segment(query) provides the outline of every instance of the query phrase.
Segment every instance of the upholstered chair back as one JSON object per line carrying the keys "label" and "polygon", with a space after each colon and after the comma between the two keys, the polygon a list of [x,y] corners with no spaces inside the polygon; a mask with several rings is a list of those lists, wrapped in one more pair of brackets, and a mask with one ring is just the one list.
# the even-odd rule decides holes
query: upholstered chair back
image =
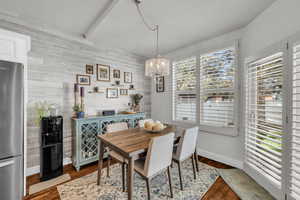
{"label": "upholstered chair back", "polygon": [[176,158],[180,161],[182,161],[188,158],[195,152],[197,143],[198,129],[200,128],[196,127],[192,127],[194,128],[189,128],[185,129],[183,135],[180,139],[176,152]]}
{"label": "upholstered chair back", "polygon": [[118,123],[113,123],[108,125],[107,128],[107,133],[115,132],[124,130],[128,129],[128,124],[125,122],[122,122]]}
{"label": "upholstered chair back", "polygon": [[172,159],[172,155],[174,138],[175,133],[170,133],[165,135],[157,137],[152,138],[149,147],[146,158],[146,160],[144,168],[145,173],[147,177],[150,177],[161,171],[163,169],[167,168],[171,163]]}

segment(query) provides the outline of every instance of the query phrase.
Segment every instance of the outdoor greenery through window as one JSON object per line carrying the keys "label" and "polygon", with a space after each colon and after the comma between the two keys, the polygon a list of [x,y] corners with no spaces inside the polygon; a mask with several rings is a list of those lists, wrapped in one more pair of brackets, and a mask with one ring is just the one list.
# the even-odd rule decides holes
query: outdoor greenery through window
{"label": "outdoor greenery through window", "polygon": [[226,127],[234,126],[234,110],[235,88],[234,79],[235,81],[235,68],[236,64],[235,53],[235,49],[236,48],[232,47],[206,54],[200,56],[200,120],[200,124],[207,125],[215,126]]}

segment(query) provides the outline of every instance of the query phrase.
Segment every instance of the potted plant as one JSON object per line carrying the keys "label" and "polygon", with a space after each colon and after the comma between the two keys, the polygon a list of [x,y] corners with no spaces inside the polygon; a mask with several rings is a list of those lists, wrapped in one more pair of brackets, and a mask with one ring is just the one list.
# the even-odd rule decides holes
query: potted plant
{"label": "potted plant", "polygon": [[79,118],[84,118],[84,114],[85,114],[81,106],[80,105],[76,105],[73,107],[73,111],[76,113],[76,117]]}
{"label": "potted plant", "polygon": [[133,104],[132,106],[134,111],[136,112],[140,112],[140,103],[143,97],[143,95],[141,94],[135,94],[131,96],[132,98]]}
{"label": "potted plant", "polygon": [[34,109],[36,113],[35,124],[38,126],[40,126],[40,122],[42,118],[50,115],[49,106],[49,105],[46,101],[36,102],[34,105]]}
{"label": "potted plant", "polygon": [[34,110],[36,115],[35,119],[35,123],[38,127],[39,126],[42,118],[44,117],[53,116],[57,116],[59,111],[58,110],[58,105],[53,103],[51,104],[46,101],[39,101],[34,103],[33,110]]}

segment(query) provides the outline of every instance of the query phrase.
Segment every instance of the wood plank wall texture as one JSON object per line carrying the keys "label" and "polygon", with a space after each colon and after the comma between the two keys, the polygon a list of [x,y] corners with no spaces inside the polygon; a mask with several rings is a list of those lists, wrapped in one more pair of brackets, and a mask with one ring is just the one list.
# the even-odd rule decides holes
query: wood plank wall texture
{"label": "wood plank wall texture", "polygon": [[[124,72],[133,72],[133,83],[136,89],[128,94],[141,93],[145,96],[142,103],[142,108],[149,117],[151,107],[150,103],[151,87],[150,79],[145,78],[144,73],[144,58],[139,56],[127,53],[121,50],[100,50],[93,47],[62,39],[39,31],[35,31],[28,28],[0,20],[0,28],[6,29],[31,36],[32,42],[32,47],[29,55],[28,72],[28,118],[27,129],[28,133],[27,140],[27,168],[39,166],[39,150],[40,146],[39,139],[39,127],[35,124],[36,114],[34,107],[36,102],[46,101],[49,103],[54,103],[59,105],[60,111],[64,118],[64,158],[71,158],[71,125],[72,107],[74,103],[73,85],[76,80],[76,74],[85,74],[85,64],[105,64],[111,66],[111,74],[113,69],[117,69],[121,70],[121,84],[127,86],[123,88],[130,86],[124,83]],[[127,105],[130,100],[130,96],[121,96],[117,99],[107,99],[105,94],[86,94],[85,101],[87,113],[93,115],[102,110],[109,109],[114,109],[118,111],[126,109]],[[112,83],[102,82],[96,81],[96,67],[94,67],[94,74],[91,78],[92,82],[90,87],[86,87],[86,92],[96,86],[103,90],[111,86]]]}

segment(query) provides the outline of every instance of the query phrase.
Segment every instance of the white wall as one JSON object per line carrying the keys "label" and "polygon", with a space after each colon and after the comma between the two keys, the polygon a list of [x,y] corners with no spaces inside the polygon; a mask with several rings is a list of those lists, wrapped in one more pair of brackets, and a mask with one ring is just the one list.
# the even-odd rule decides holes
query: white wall
{"label": "white wall", "polygon": [[244,56],[250,56],[256,52],[260,50],[264,49],[271,45],[284,39],[300,31],[300,0],[277,0],[268,8],[261,14],[257,17],[246,27],[244,35],[242,39],[242,52]]}
{"label": "white wall", "polygon": [[[168,54],[167,56],[172,59],[179,59],[186,56],[195,54],[195,52],[199,52],[208,49],[213,49],[227,42],[229,44],[236,39],[240,39],[240,63],[239,67],[242,71],[244,60],[248,57],[250,57],[260,51],[295,34],[300,31],[300,11],[299,13],[300,4],[300,0],[277,0],[268,8],[243,29],[232,32],[216,38],[198,43],[175,51]],[[232,137],[201,132],[198,143],[198,148],[199,154],[234,166],[241,166],[243,161],[244,145],[244,128],[241,127],[238,137]],[[154,85],[152,83],[152,105],[151,109],[153,118],[171,122],[172,116],[170,79],[166,79],[166,93],[156,93]],[[242,104],[239,113],[243,112],[243,106]],[[242,98],[240,102],[244,102]],[[240,120],[240,124],[242,124],[242,120]]]}

